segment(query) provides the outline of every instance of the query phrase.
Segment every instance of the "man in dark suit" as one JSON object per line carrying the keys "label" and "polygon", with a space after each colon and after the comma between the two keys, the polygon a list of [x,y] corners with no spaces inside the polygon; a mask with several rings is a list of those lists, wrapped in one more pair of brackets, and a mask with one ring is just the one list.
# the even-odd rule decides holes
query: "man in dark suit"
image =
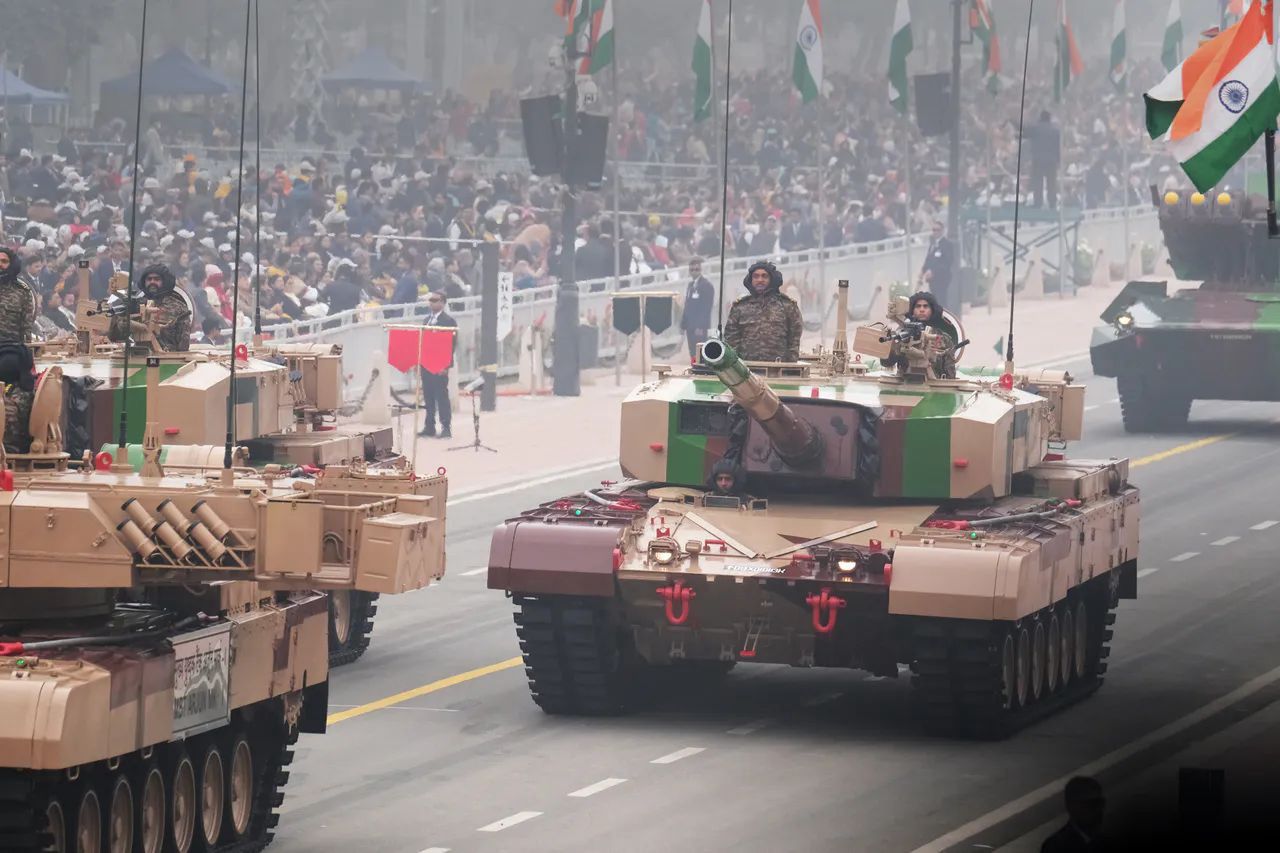
{"label": "man in dark suit", "polygon": [[921,281],[944,308],[952,304],[948,298],[951,284],[955,254],[955,246],[946,236],[941,221],[934,221],[932,228],[932,238],[927,251],[921,274]]}
{"label": "man in dark suit", "polygon": [[697,358],[699,345],[706,341],[711,324],[715,293],[713,285],[702,273],[702,258],[694,257],[689,264],[690,281],[687,286],[681,319],[681,330],[686,334],[691,361]]}
{"label": "man in dark suit", "polygon": [[1029,144],[1031,165],[1032,192],[1033,196],[1032,207],[1040,208],[1046,201],[1048,209],[1053,210],[1057,207],[1057,181],[1061,158],[1061,131],[1048,111],[1042,111],[1037,122],[1026,129],[1024,135]]}
{"label": "man in dark suit", "polygon": [[787,222],[783,227],[780,237],[780,248],[786,252],[803,250],[813,248],[816,242],[814,236],[813,230],[805,220],[802,211],[797,209],[791,211]]}
{"label": "man in dark suit", "polygon": [[1094,778],[1078,776],[1068,780],[1064,790],[1064,795],[1068,817],[1068,823],[1044,841],[1041,847],[1041,853],[1085,853],[1104,849],[1100,838],[1105,806],[1105,799],[1100,785]]}
{"label": "man in dark suit", "polygon": [[[418,434],[425,437],[451,438],[451,407],[449,389],[449,370],[452,366],[452,356],[448,365],[441,373],[431,373],[424,368],[420,368],[426,414],[425,426]],[[445,311],[444,296],[439,292],[432,292],[428,298],[430,313],[426,319],[426,326],[457,328],[457,321]],[[435,423],[438,411],[441,430],[437,433]],[[456,332],[452,346],[456,352]]]}

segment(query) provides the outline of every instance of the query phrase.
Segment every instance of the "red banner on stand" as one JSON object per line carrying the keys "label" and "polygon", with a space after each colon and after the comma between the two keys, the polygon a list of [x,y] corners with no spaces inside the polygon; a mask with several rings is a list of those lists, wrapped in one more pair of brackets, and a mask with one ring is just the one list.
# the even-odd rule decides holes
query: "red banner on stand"
{"label": "red banner on stand", "polygon": [[404,373],[420,366],[432,373],[443,373],[452,366],[456,328],[450,327],[423,326],[419,327],[393,327],[389,329],[387,363]]}

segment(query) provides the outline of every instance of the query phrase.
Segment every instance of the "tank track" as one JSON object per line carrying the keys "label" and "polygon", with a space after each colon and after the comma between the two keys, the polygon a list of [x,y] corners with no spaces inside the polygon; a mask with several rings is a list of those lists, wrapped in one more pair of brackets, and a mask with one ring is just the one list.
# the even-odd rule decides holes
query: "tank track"
{"label": "tank track", "polygon": [[631,705],[629,687],[636,668],[607,600],[553,596],[516,596],[515,623],[533,700],[546,712],[552,714],[607,715],[622,713]]}
{"label": "tank track", "polygon": [[[259,853],[271,843],[290,774],[287,768],[295,758],[293,748],[298,736],[296,729],[286,732],[281,719],[270,719],[255,723],[233,718],[232,725],[187,739],[157,746],[153,758],[146,760],[136,753],[122,758],[119,771],[136,780],[138,771],[154,766],[163,768],[166,798],[171,790],[170,760],[184,749],[193,756],[201,753],[211,743],[218,743],[225,753],[226,741],[237,733],[247,733],[255,755],[268,754],[268,761],[258,761],[255,770],[255,794],[246,837],[209,846],[200,843],[198,825],[189,853]],[[112,774],[104,760],[82,767],[78,781],[70,781],[64,772],[34,771],[0,768],[0,850],[4,853],[36,853],[50,849],[54,839],[49,830],[46,808],[52,798],[59,797],[64,807],[71,811],[83,786],[93,785],[101,798],[104,785]],[[101,849],[107,850],[107,840],[104,834]],[[135,834],[135,848],[140,849],[139,840]],[[140,791],[134,788],[135,803]],[[171,849],[166,837],[165,850]],[[72,830],[68,816],[68,833]]]}
{"label": "tank track", "polygon": [[1129,433],[1159,432],[1177,429],[1186,425],[1192,402],[1190,398],[1160,396],[1151,394],[1143,380],[1137,377],[1122,376],[1117,379],[1117,388],[1120,399],[1122,421],[1125,431]]}
{"label": "tank track", "polygon": [[334,668],[354,662],[364,654],[370,643],[370,638],[377,609],[376,602],[380,593],[371,593],[354,590],[350,592],[351,598],[351,626],[348,641],[344,644],[339,644],[330,631],[329,667]]}
{"label": "tank track", "polygon": [[[937,734],[989,739],[1005,737],[1090,695],[1101,686],[1107,663],[1116,601],[1106,575],[1072,590],[1065,601],[1013,623],[927,618],[918,620],[914,627],[913,685],[917,707],[926,728]],[[1027,630],[1028,644],[1026,679],[1034,679],[1037,625],[1045,631],[1047,654],[1052,621],[1056,617],[1059,633],[1069,627],[1073,634],[1069,681],[1061,681],[1063,648],[1060,641],[1057,654],[1047,655],[1041,689],[1036,691],[1029,680],[1024,693],[1019,689],[1021,631]],[[1075,620],[1082,604],[1087,614],[1085,637],[1075,635]],[[1005,652],[1007,640],[1012,639],[1013,671],[1008,672]],[[1049,666],[1059,667],[1052,690],[1047,675]],[[1077,651],[1084,648],[1083,666],[1076,665]]]}

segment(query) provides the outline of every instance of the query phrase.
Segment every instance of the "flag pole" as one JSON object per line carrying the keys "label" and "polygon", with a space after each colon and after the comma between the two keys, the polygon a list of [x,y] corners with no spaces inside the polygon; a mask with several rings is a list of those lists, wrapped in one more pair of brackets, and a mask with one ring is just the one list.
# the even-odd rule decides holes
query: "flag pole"
{"label": "flag pole", "polygon": [[[612,95],[612,113],[610,129],[612,166],[613,247],[614,263],[614,292],[619,292],[622,265],[621,252],[622,235],[620,217],[620,179],[618,135],[620,130],[620,98],[617,69],[618,65],[616,13],[616,3],[613,10],[613,56],[610,62],[610,83]],[[611,331],[614,344],[615,381],[617,385],[621,386],[621,355],[617,351],[618,334],[616,330]]]}
{"label": "flag pole", "polygon": [[905,192],[906,196],[904,224],[907,273],[906,281],[910,287],[915,275],[912,243],[913,173],[913,158],[910,141],[910,125],[909,119],[904,123],[903,142],[903,154],[905,161]]}
{"label": "flag pole", "polygon": [[1275,166],[1275,142],[1276,132],[1274,127],[1266,130],[1264,134],[1267,184],[1267,209],[1268,237],[1273,238],[1280,237],[1280,226],[1277,222],[1277,214],[1275,198],[1276,171]]}
{"label": "flag pole", "polygon": [[[422,366],[422,350],[424,325],[420,324],[418,328],[417,356],[414,374],[417,388],[415,395],[415,404],[421,398],[421,403],[415,408],[411,424],[411,438],[413,442],[412,463],[412,471],[416,474],[417,470],[418,448],[421,439],[417,434],[418,430],[417,423],[417,412],[420,408],[425,414],[425,395],[421,376]],[[426,425],[424,420],[424,430]]]}

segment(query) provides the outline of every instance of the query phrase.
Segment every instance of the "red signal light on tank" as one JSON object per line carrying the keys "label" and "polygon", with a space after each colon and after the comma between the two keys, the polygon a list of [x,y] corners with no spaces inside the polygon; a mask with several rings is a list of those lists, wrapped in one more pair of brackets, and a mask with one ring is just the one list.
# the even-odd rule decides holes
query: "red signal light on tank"
{"label": "red signal light on tank", "polygon": [[999,379],[999,386],[1005,390],[1012,390],[1014,386],[1014,378],[1012,374],[1008,373],[1003,373]]}
{"label": "red signal light on tank", "polygon": [[664,451],[665,447],[664,443],[655,442],[648,445],[651,451],[660,453],[660,452]]}
{"label": "red signal light on tank", "polygon": [[619,548],[614,548],[612,552],[612,566],[614,571],[618,571],[621,567],[623,562],[623,551]]}

